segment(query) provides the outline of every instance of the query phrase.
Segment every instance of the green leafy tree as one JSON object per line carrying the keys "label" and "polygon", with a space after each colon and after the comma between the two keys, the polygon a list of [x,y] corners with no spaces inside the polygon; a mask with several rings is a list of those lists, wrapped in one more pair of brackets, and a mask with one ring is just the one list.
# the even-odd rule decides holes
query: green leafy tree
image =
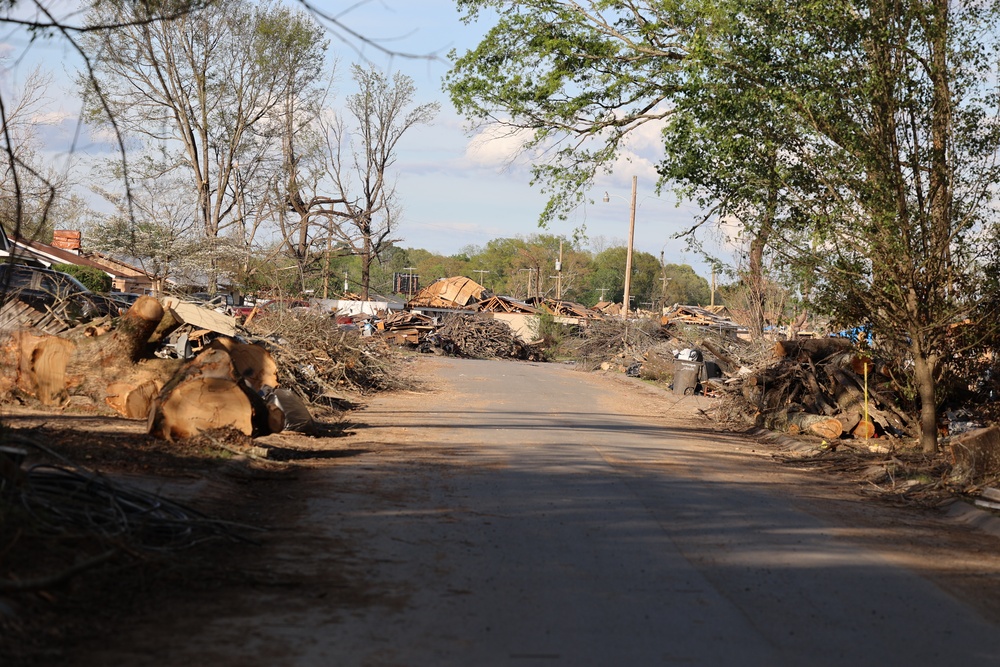
{"label": "green leafy tree", "polygon": [[984,229],[993,223],[989,202],[998,177],[996,156],[1000,147],[996,92],[998,16],[995,4],[957,5],[941,0],[917,0],[895,3],[751,3],[723,5],[724,12],[706,15],[702,49],[715,55],[708,65],[733,73],[729,84],[764,102],[748,114],[759,129],[767,125],[761,114],[782,119],[777,155],[791,168],[777,179],[808,235],[801,236],[798,225],[781,225],[781,248],[789,257],[815,268],[814,301],[845,324],[870,323],[884,342],[908,351],[920,412],[921,444],[930,453],[937,447],[937,380],[949,349],[949,328],[976,310],[971,300],[978,259],[986,249]]}
{"label": "green leafy tree", "polygon": [[51,268],[58,271],[69,274],[77,279],[86,287],[92,291],[101,293],[110,291],[112,286],[112,278],[105,272],[95,267],[84,266],[73,264],[53,264]]}
{"label": "green leafy tree", "polygon": [[710,302],[711,296],[710,287],[706,279],[697,275],[692,267],[686,264],[665,264],[661,270],[661,288],[662,296],[658,297],[658,302],[667,307],[676,303],[688,305],[706,305]]}
{"label": "green leafy tree", "polygon": [[457,110],[474,122],[484,125],[501,125],[525,137],[522,148],[534,153],[533,169],[535,180],[551,197],[540,219],[545,222],[560,216],[581,202],[596,172],[611,168],[629,134],[648,123],[661,121],[671,113],[667,104],[680,84],[692,26],[687,25],[681,4],[653,2],[579,2],[568,0],[458,0],[465,22],[473,23],[486,11],[496,12],[496,22],[473,50],[455,55],[454,65],[446,78],[446,87]]}

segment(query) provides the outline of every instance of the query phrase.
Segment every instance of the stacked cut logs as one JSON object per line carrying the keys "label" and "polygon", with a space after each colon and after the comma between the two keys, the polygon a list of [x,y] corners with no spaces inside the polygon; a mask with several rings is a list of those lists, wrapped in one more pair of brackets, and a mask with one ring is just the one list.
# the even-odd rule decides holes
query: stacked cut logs
{"label": "stacked cut logs", "polygon": [[165,318],[163,306],[153,297],[140,297],[111,331],[82,328],[59,335],[40,335],[24,330],[13,333],[0,347],[0,390],[4,393],[22,392],[49,406],[65,405],[73,397],[85,397],[95,405],[105,405],[124,417],[147,420],[149,433],[166,439],[185,438],[204,431],[228,427],[252,436],[283,430],[283,414],[262,398],[266,386],[273,390],[277,383],[277,366],[265,348],[241,343],[222,337],[189,362],[149,356],[147,342]]}
{"label": "stacked cut logs", "polygon": [[778,342],[775,347],[776,362],[744,378],[741,385],[742,396],[756,410],[758,422],[763,426],[795,433],[807,433],[829,439],[848,437],[872,438],[882,435],[914,436],[914,423],[897,402],[870,358],[863,355],[847,339],[823,338]]}

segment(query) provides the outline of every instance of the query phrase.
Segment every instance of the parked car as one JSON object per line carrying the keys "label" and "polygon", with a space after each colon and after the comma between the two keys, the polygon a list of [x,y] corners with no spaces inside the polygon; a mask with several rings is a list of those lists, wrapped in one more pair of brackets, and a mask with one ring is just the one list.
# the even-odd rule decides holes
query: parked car
{"label": "parked car", "polygon": [[283,310],[290,310],[299,312],[311,309],[312,305],[307,301],[299,299],[279,298],[277,299],[260,299],[253,305],[248,305],[238,306],[233,308],[233,314],[240,317],[247,317],[255,308],[258,312],[273,312]]}
{"label": "parked car", "polygon": [[22,264],[2,263],[0,267],[0,292],[3,302],[15,299],[23,302],[35,309],[43,312],[51,310],[64,319],[90,319],[106,315],[118,316],[128,308],[106,296],[92,292],[75,278],[65,273],[46,268]]}
{"label": "parked car", "polygon": [[102,294],[124,307],[126,310],[132,306],[142,295],[133,293],[115,292],[110,292]]}

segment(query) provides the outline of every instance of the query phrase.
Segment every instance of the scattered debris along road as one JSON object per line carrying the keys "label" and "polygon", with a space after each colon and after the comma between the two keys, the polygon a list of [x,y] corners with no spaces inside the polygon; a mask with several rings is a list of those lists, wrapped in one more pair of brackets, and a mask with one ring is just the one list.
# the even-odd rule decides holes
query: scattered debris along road
{"label": "scattered debris along road", "polygon": [[311,459],[253,503],[272,523],[259,549],[245,547],[224,557],[226,575],[212,582],[145,599],[100,632],[80,636],[57,657],[60,665],[212,665],[425,664],[498,664],[540,656],[570,664],[651,664],[669,658],[705,664],[926,664],[947,658],[965,664],[994,664],[1000,657],[1000,559],[997,539],[944,521],[936,512],[871,503],[857,494],[853,483],[773,461],[774,446],[743,435],[715,432],[703,413],[713,408],[711,399],[674,395],[619,376],[582,373],[561,365],[422,357],[416,361],[432,392],[381,394],[356,415],[352,436],[334,440],[312,439],[316,451],[339,456]]}

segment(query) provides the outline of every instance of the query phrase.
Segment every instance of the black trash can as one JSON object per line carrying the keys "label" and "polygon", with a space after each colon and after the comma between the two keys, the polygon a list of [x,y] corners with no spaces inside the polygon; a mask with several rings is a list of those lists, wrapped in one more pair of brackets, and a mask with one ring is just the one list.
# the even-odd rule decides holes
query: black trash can
{"label": "black trash can", "polygon": [[677,359],[674,364],[673,387],[673,393],[681,395],[692,395],[696,393],[703,371],[703,362],[692,361]]}

